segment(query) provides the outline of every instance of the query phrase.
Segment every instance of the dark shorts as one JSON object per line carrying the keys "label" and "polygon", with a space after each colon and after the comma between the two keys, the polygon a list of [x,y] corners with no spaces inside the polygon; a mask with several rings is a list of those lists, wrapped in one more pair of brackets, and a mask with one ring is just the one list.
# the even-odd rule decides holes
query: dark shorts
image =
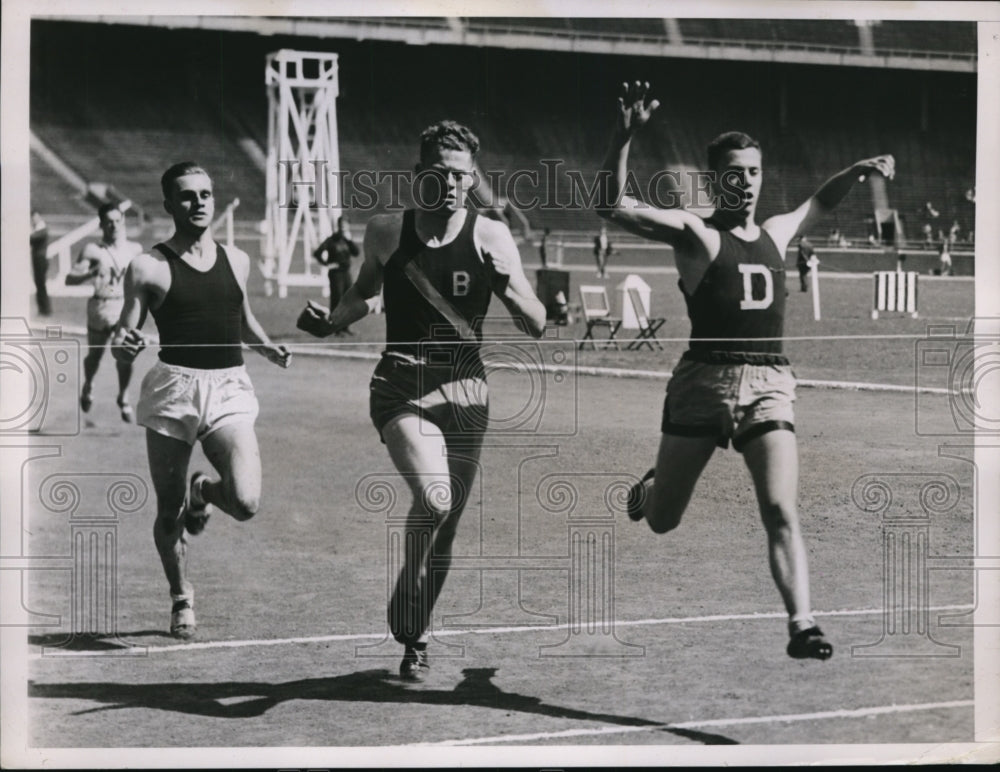
{"label": "dark shorts", "polygon": [[377,366],[370,382],[370,417],[383,442],[382,430],[392,419],[405,414],[417,415],[437,426],[445,436],[454,437],[469,434],[481,435],[487,429],[489,409],[486,376],[451,378],[448,371],[429,367],[422,363],[404,356],[385,354]]}
{"label": "dark shorts", "polygon": [[776,429],[794,430],[795,379],[789,365],[737,364],[714,364],[682,359],[674,370],[667,387],[661,429],[663,433],[693,437],[714,437],[718,446],[725,448],[732,441],[734,449],[741,452],[750,440]]}

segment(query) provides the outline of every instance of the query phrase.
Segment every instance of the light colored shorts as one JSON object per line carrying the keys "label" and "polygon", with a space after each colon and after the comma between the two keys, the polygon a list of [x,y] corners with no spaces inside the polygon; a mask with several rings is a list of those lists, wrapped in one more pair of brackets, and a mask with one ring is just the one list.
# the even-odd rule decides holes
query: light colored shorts
{"label": "light colored shorts", "polygon": [[675,368],[667,387],[661,429],[664,433],[693,437],[714,436],[718,445],[724,448],[732,441],[734,449],[741,452],[749,440],[776,429],[794,430],[795,379],[789,365],[714,364],[682,359]]}
{"label": "light colored shorts", "polygon": [[124,303],[124,298],[120,297],[106,298],[90,297],[87,303],[87,328],[99,332],[109,332],[118,322]]}
{"label": "light colored shorts", "polygon": [[178,439],[192,445],[223,426],[240,422],[254,423],[259,411],[259,406],[252,384],[244,366],[218,369],[197,369],[157,362],[143,378],[137,409],[137,423],[158,433]]}

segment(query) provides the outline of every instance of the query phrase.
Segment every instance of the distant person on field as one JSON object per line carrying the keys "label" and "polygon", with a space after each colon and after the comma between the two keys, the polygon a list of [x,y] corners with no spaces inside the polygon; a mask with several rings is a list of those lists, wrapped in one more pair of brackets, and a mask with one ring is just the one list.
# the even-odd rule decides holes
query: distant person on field
{"label": "distant person on field", "polygon": [[807,278],[810,272],[818,263],[813,246],[804,234],[800,239],[798,244],[796,265],[799,273],[800,291],[807,292]]}
{"label": "distant person on field", "polygon": [[939,271],[941,276],[948,276],[952,275],[952,259],[950,253],[949,239],[944,239],[940,242],[939,249]]}
{"label": "distant person on field", "polygon": [[[105,203],[97,210],[102,235],[101,240],[85,244],[65,281],[66,285],[75,286],[89,282],[93,284],[93,295],[87,301],[87,328],[88,352],[83,363],[84,381],[80,397],[81,408],[85,413],[91,410],[93,381],[124,304],[124,277],[131,260],[142,252],[142,245],[128,239],[124,214],[115,203]],[[119,387],[117,401],[123,421],[132,422],[135,416],[129,400],[128,389],[132,375],[132,361],[115,360]]]}
{"label": "distant person on field", "polygon": [[606,278],[606,271],[607,259],[613,253],[613,248],[608,237],[606,226],[602,225],[599,232],[594,239],[593,251],[597,268],[597,278]]}
{"label": "distant person on field", "polygon": [[48,268],[47,250],[49,239],[47,225],[42,217],[37,211],[32,211],[31,216],[30,246],[33,277],[36,290],[36,299],[39,316],[50,316],[52,311],[51,304],[46,285]]}
{"label": "distant person on field", "polygon": [[548,245],[551,235],[551,230],[549,227],[545,227],[539,245],[539,253],[542,269],[547,268],[547,253]]}
{"label": "distant person on field", "polygon": [[[351,285],[351,258],[358,256],[361,251],[351,237],[349,222],[344,217],[340,217],[337,224],[337,230],[319,245],[313,256],[323,265],[329,267],[328,272],[330,295],[330,308],[335,307]],[[340,333],[352,334],[350,329],[346,327]]]}

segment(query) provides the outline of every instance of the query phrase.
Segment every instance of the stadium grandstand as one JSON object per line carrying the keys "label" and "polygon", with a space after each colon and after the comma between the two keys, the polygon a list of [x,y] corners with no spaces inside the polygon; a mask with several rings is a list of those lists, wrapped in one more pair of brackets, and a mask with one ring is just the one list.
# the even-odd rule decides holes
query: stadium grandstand
{"label": "stadium grandstand", "polygon": [[[741,129],[759,138],[766,151],[768,213],[786,210],[804,199],[827,174],[865,154],[892,151],[900,172],[890,191],[906,238],[917,246],[928,201],[938,214],[932,227],[946,230],[957,220],[963,235],[973,229],[976,107],[976,34],[973,22],[935,22],[766,19],[269,17],[175,17],[37,18],[32,24],[31,66],[32,206],[42,211],[56,236],[94,213],[93,198],[84,195],[86,184],[110,184],[155,223],[161,216],[158,174],[180,155],[203,159],[215,171],[221,204],[239,198],[238,228],[253,234],[264,217],[268,104],[264,84],[265,57],[280,48],[339,54],[337,117],[341,169],[346,173],[345,203],[356,198],[350,175],[360,170],[411,169],[414,139],[422,127],[446,115],[473,125],[483,139],[482,168],[509,176],[516,170],[535,171],[540,183],[522,182],[512,193],[519,204],[537,195],[544,206],[524,206],[525,235],[546,226],[566,235],[594,230],[593,214],[567,204],[573,175],[589,184],[601,159],[619,79],[633,76],[649,80],[663,105],[655,127],[634,157],[640,181],[661,169],[702,169],[705,142],[723,130]],[[829,223],[853,244],[866,244],[872,231],[871,206],[865,196],[852,196]],[[345,209],[360,227],[388,199],[382,186],[374,206]],[[425,73],[446,76],[448,88],[427,89]],[[169,67],[148,51],[182,51]],[[90,56],[115,46],[116,56]],[[705,112],[706,94],[719,109]]]}

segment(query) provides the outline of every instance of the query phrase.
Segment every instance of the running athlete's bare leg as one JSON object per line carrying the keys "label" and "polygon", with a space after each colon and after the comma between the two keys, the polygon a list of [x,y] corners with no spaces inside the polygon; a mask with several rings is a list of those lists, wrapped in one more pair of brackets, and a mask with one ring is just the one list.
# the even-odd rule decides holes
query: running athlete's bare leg
{"label": "running athlete's bare leg", "polygon": [[697,481],[717,446],[714,437],[686,437],[664,433],[661,438],[652,486],[648,490],[643,513],[652,530],[657,533],[665,533],[677,527],[688,504]]}
{"label": "running athlete's bare leg", "polygon": [[[416,415],[406,414],[392,419],[381,431],[394,465],[407,482],[413,495],[403,564],[388,610],[390,627],[395,638],[405,644],[424,642],[434,603],[444,583],[447,567],[440,562],[449,558],[459,519],[477,470],[482,435],[466,434],[450,451],[444,437],[436,425]],[[427,539],[426,525],[433,519],[433,534]],[[432,578],[430,569],[432,557],[436,567]]]}
{"label": "running athlete's bare leg", "polygon": [[743,451],[744,459],[753,479],[764,526],[767,532],[770,568],[790,618],[807,616],[811,613],[807,555],[800,529],[797,510],[798,462],[796,436],[791,430],[775,430],[749,441]]}
{"label": "running athlete's bare leg", "polygon": [[157,500],[157,512],[154,524],[154,540],[173,596],[189,595],[192,589],[185,576],[186,552],[186,542],[183,535],[184,528],[182,516],[187,490],[187,471],[192,449],[186,442],[146,429],[148,463]]}
{"label": "running athlete's bare leg", "polygon": [[467,503],[476,477],[479,470],[479,460],[483,439],[483,433],[478,431],[467,431],[459,437],[449,436],[446,440],[449,470],[451,479],[451,509],[447,518],[436,530],[433,548],[433,555],[435,568],[431,593],[431,602],[428,614],[433,609],[450,569],[453,542],[455,538],[459,521]]}
{"label": "running athlete's bare leg", "polygon": [[133,370],[133,363],[129,362],[116,360],[115,364],[117,371],[119,389],[118,398],[118,403],[120,406],[128,403],[128,389],[131,381]]}
{"label": "running athlete's bare leg", "polygon": [[254,426],[250,421],[227,424],[214,431],[202,440],[203,451],[220,476],[220,480],[207,480],[201,487],[201,496],[206,502],[214,505],[240,522],[253,518],[259,508],[262,484],[262,472],[259,448]]}
{"label": "running athlete's bare leg", "polygon": [[111,335],[112,330],[98,330],[88,327],[87,332],[88,351],[83,361],[84,381],[81,394],[88,397],[92,390],[93,382],[104,354],[106,344]]}

